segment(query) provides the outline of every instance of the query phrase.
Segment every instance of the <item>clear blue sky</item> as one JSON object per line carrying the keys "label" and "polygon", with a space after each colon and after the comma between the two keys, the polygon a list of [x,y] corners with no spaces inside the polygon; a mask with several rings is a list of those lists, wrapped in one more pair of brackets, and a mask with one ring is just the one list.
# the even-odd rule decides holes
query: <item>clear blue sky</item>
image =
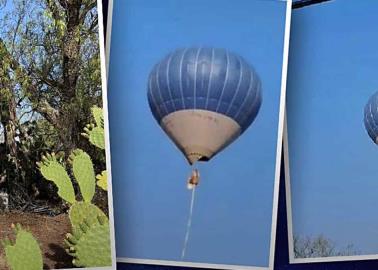
{"label": "clear blue sky", "polygon": [[263,90],[263,102],[260,112],[252,126],[235,142],[211,161],[200,165],[202,181],[197,191],[191,235],[187,252],[187,261],[204,263],[235,264],[254,266],[268,266],[269,256],[277,132],[286,3],[277,1],[246,0],[232,1],[227,0],[187,1],[167,0],[163,1],[147,0],[115,0],[114,7],[109,79],[109,102],[112,161],[115,207],[115,217],[117,241],[117,256],[143,259],[180,260],[189,207],[190,193],[186,188],[186,180],[191,170],[183,156],[163,132],[153,118],[147,103],[147,77],[153,65],[168,53],[178,47],[197,46],[210,46],[226,48],[242,56],[255,67],[262,80]]}
{"label": "clear blue sky", "polygon": [[335,241],[339,248],[351,243],[364,254],[378,254],[378,146],[374,145],[368,136],[363,123],[364,107],[370,97],[378,88],[378,0],[336,0],[329,3],[293,11],[289,63],[289,72],[287,94],[288,123],[290,156],[294,235],[313,235],[323,234]]}

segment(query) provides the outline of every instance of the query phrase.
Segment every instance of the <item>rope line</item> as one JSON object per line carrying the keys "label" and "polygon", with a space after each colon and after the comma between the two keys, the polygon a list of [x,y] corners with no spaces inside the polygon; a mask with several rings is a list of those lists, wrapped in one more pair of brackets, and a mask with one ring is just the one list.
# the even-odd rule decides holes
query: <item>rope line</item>
{"label": "rope line", "polygon": [[191,201],[190,206],[190,210],[188,219],[186,232],[184,242],[182,251],[181,256],[181,260],[184,260],[186,253],[188,243],[190,234],[191,227],[192,221],[193,211],[194,207],[195,193],[196,187],[194,186],[192,190]]}

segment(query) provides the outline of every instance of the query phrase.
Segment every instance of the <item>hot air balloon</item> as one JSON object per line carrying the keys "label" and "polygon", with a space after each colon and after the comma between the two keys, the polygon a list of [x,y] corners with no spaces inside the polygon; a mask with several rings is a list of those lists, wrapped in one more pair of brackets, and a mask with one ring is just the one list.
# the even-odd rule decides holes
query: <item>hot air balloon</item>
{"label": "hot air balloon", "polygon": [[365,107],[364,114],[364,121],[365,127],[368,133],[368,134],[373,141],[374,143],[378,144],[378,92],[376,92],[376,93],[372,95],[368,101],[368,102]]}
{"label": "hot air balloon", "polygon": [[154,66],[149,76],[148,83],[148,102],[153,115],[157,122],[185,156],[190,165],[198,161],[208,161],[242,134],[251,124],[258,114],[262,101],[261,81],[253,68],[241,57],[224,49],[212,48],[183,48],[172,52]]}

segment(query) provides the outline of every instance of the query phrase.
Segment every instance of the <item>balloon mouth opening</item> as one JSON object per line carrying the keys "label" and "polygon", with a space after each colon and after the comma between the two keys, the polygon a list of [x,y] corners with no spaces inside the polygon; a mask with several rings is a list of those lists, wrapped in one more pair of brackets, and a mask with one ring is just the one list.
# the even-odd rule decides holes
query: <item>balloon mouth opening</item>
{"label": "balloon mouth opening", "polygon": [[190,153],[187,157],[187,159],[190,165],[192,165],[197,162],[206,162],[210,160],[211,159],[207,156],[197,153]]}
{"label": "balloon mouth opening", "polygon": [[197,161],[206,162],[210,160],[211,159],[205,156],[203,156]]}

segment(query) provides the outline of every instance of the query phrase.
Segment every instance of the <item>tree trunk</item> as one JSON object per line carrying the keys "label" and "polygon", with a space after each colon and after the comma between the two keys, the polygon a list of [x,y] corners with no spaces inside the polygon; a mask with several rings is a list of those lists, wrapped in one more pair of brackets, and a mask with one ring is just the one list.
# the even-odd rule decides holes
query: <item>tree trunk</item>
{"label": "tree trunk", "polygon": [[1,158],[4,165],[1,171],[1,186],[5,189],[5,193],[8,194],[12,192],[14,184],[22,182],[24,187],[24,180],[20,172],[20,164],[19,160],[17,143],[16,139],[17,135],[16,132],[17,124],[16,107],[16,103],[13,95],[9,92],[9,98],[1,101],[2,105],[0,109],[1,111],[1,123],[4,128],[4,138],[5,148]]}
{"label": "tree trunk", "polygon": [[76,99],[76,93],[77,83],[80,72],[80,27],[81,23],[80,18],[80,12],[82,5],[82,0],[70,0],[65,2],[64,0],[66,12],[66,31],[63,40],[63,48],[62,52],[63,62],[63,82],[64,100],[63,105],[60,109],[59,125],[61,128],[62,133],[60,137],[64,146],[66,153],[70,153],[78,145],[79,139],[77,127],[77,122],[79,117]]}

